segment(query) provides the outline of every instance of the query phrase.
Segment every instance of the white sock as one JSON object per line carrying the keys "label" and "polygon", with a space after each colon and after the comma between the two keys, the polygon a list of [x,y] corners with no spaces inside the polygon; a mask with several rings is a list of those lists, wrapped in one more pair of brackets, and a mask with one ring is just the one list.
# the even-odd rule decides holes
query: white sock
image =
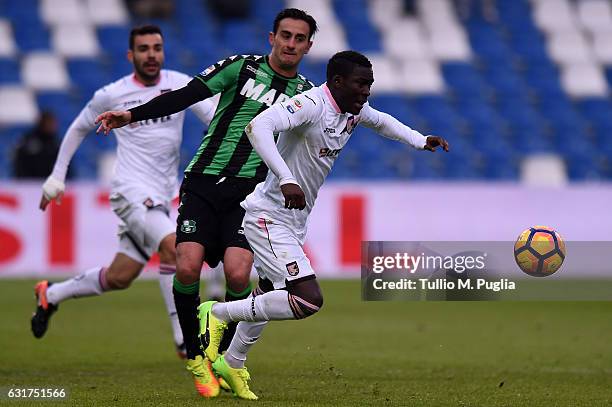
{"label": "white sock", "polygon": [[105,273],[107,269],[104,267],[96,267],[88,270],[77,276],[62,282],[52,284],[47,291],[47,298],[50,303],[57,305],[66,299],[71,298],[76,298],[100,295],[109,288],[106,283]]}
{"label": "white sock", "polygon": [[225,354],[225,360],[231,368],[243,368],[250,348],[259,338],[263,330],[268,323],[267,321],[249,322],[242,321],[238,323],[235,334],[227,351]]}
{"label": "white sock", "polygon": [[226,322],[233,321],[258,321],[281,320],[296,319],[289,304],[288,292],[284,290],[274,290],[257,296],[253,298],[252,294],[246,299],[224,303],[217,303],[213,305],[212,312],[214,316]]}
{"label": "white sock", "polygon": [[225,278],[223,266],[221,261],[216,267],[211,269],[204,273],[204,277],[205,283],[204,287],[205,291],[205,298],[210,299],[219,299],[223,300],[225,297],[226,288],[225,285]]}
{"label": "white sock", "polygon": [[175,344],[180,345],[184,343],[182,332],[178,318],[172,288],[173,290],[173,279],[176,272],[176,266],[168,264],[160,264],[159,273],[159,282],[160,288],[170,320]]}

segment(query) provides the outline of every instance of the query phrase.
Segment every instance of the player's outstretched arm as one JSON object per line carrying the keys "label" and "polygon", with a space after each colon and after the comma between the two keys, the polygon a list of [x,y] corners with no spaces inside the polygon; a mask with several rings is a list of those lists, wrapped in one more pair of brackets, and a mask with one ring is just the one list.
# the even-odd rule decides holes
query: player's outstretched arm
{"label": "player's outstretched arm", "polygon": [[387,138],[398,141],[412,146],[418,149],[424,149],[430,151],[436,151],[436,147],[441,146],[447,153],[449,150],[449,143],[444,139],[437,136],[426,136],[404,124],[389,114],[379,111],[366,104],[360,113],[361,121],[363,125],[374,130],[379,134]]}
{"label": "player's outstretched arm", "polygon": [[447,141],[443,138],[438,136],[427,136],[426,141],[426,145],[425,143],[424,149],[430,151],[435,152],[437,147],[440,146],[446,152],[450,151],[449,150],[449,145]]}
{"label": "player's outstretched arm", "polygon": [[51,201],[55,200],[60,205],[64,192],[65,184],[64,184],[69,165],[73,156],[80,145],[89,132],[94,128],[93,122],[93,118],[108,105],[108,94],[104,89],[98,91],[86,106],[72,122],[62,140],[51,175],[47,179],[42,187],[42,196],[40,201],[39,208],[44,211]]}
{"label": "player's outstretched arm", "polygon": [[194,104],[211,96],[210,90],[198,80],[194,79],[182,88],[172,91],[164,93],[154,98],[145,104],[132,108],[127,111],[108,111],[101,114],[96,118],[96,124],[101,124],[96,132],[103,132],[107,135],[111,129],[125,126],[129,123],[166,116],[182,111]]}

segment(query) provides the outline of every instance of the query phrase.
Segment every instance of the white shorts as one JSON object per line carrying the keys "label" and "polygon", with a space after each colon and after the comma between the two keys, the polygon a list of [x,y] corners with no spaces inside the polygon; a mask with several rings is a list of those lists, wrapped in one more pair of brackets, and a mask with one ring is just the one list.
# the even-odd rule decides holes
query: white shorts
{"label": "white shorts", "polygon": [[176,231],[176,223],[169,218],[169,208],[160,205],[156,206],[148,206],[140,202],[130,202],[122,195],[114,192],[110,197],[110,203],[111,207],[115,213],[121,220],[118,231],[119,239],[119,252],[123,253],[142,264],[146,264],[153,253],[158,252],[160,243],[163,239]]}
{"label": "white shorts", "polygon": [[260,277],[270,280],[275,289],[285,288],[287,282],[315,274],[307,257],[303,250],[301,245],[288,226],[276,223],[272,220],[250,215],[246,213],[243,222],[244,231],[250,245],[254,252],[254,266]]}

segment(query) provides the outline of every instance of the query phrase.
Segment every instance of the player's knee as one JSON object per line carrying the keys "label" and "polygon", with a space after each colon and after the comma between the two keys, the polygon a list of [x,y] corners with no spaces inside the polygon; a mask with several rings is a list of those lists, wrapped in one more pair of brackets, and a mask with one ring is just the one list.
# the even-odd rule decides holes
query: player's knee
{"label": "player's knee", "polygon": [[253,260],[252,253],[247,250],[239,248],[229,248],[224,258],[224,269],[226,277],[227,285],[233,292],[240,292],[245,290],[250,284],[250,276]]}
{"label": "player's knee", "polygon": [[202,266],[203,252],[191,250],[187,247],[181,248],[179,244],[179,250],[177,251],[176,264],[176,274],[177,278],[181,283],[190,284],[199,280]]}
{"label": "player's knee", "polygon": [[315,278],[304,280],[287,286],[289,297],[290,305],[294,314],[297,319],[302,319],[315,314],[323,307],[323,296],[318,283]]}
{"label": "player's knee", "polygon": [[172,264],[172,265],[176,264],[176,257],[175,236],[176,235],[172,234],[167,236],[161,241],[158,252],[160,258],[160,262],[164,264]]}
{"label": "player's knee", "polygon": [[226,286],[232,291],[238,293],[245,291],[249,287],[250,283],[250,278],[249,274],[243,275],[245,274],[233,274],[231,278],[226,278]]}
{"label": "player's knee", "polygon": [[176,275],[178,280],[186,284],[188,283],[192,283],[200,279],[201,264],[198,265],[196,262],[184,261],[177,259],[176,266]]}
{"label": "player's knee", "polygon": [[173,245],[169,247],[160,247],[160,249],[158,253],[159,254],[160,262],[163,264],[169,264],[173,265],[176,264],[176,251]]}

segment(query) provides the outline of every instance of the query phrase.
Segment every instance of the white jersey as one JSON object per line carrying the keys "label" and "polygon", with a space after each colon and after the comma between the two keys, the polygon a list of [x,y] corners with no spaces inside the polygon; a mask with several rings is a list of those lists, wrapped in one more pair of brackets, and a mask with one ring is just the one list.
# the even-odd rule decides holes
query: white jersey
{"label": "white jersey", "polygon": [[[375,110],[366,103],[358,115],[341,112],[326,85],[322,84],[287,101],[274,105],[256,117],[246,129],[254,148],[271,170],[264,182],[259,184],[242,204],[247,213],[290,226],[299,242],[303,244],[306,233],[307,219],[314,205],[318,192],[332,168],[333,164],[358,124],[371,128],[384,136],[422,149],[426,143],[426,137],[404,125],[390,115]],[[279,186],[291,182],[299,184],[305,193],[306,205],[305,210],[286,209],[284,205],[285,201]],[[272,134],[281,132],[277,145],[274,145]]]}
{"label": "white jersey", "polygon": [[[142,202],[149,198],[156,204],[168,204],[176,190],[182,133],[185,111],[160,118],[136,122],[114,130],[118,142],[117,158],[111,183],[112,191],[119,193],[132,202]],[[52,176],[63,181],[71,158],[85,135],[95,127],[94,121],[99,114],[112,110],[125,110],[145,103],[159,95],[185,86],[192,78],[182,73],[170,70],[161,70],[159,82],[153,86],[145,86],[137,80],[132,73],[96,91],[93,97],[72,124],[63,140]],[[210,123],[216,108],[217,98],[211,98],[191,106],[192,111],[206,124]]]}

